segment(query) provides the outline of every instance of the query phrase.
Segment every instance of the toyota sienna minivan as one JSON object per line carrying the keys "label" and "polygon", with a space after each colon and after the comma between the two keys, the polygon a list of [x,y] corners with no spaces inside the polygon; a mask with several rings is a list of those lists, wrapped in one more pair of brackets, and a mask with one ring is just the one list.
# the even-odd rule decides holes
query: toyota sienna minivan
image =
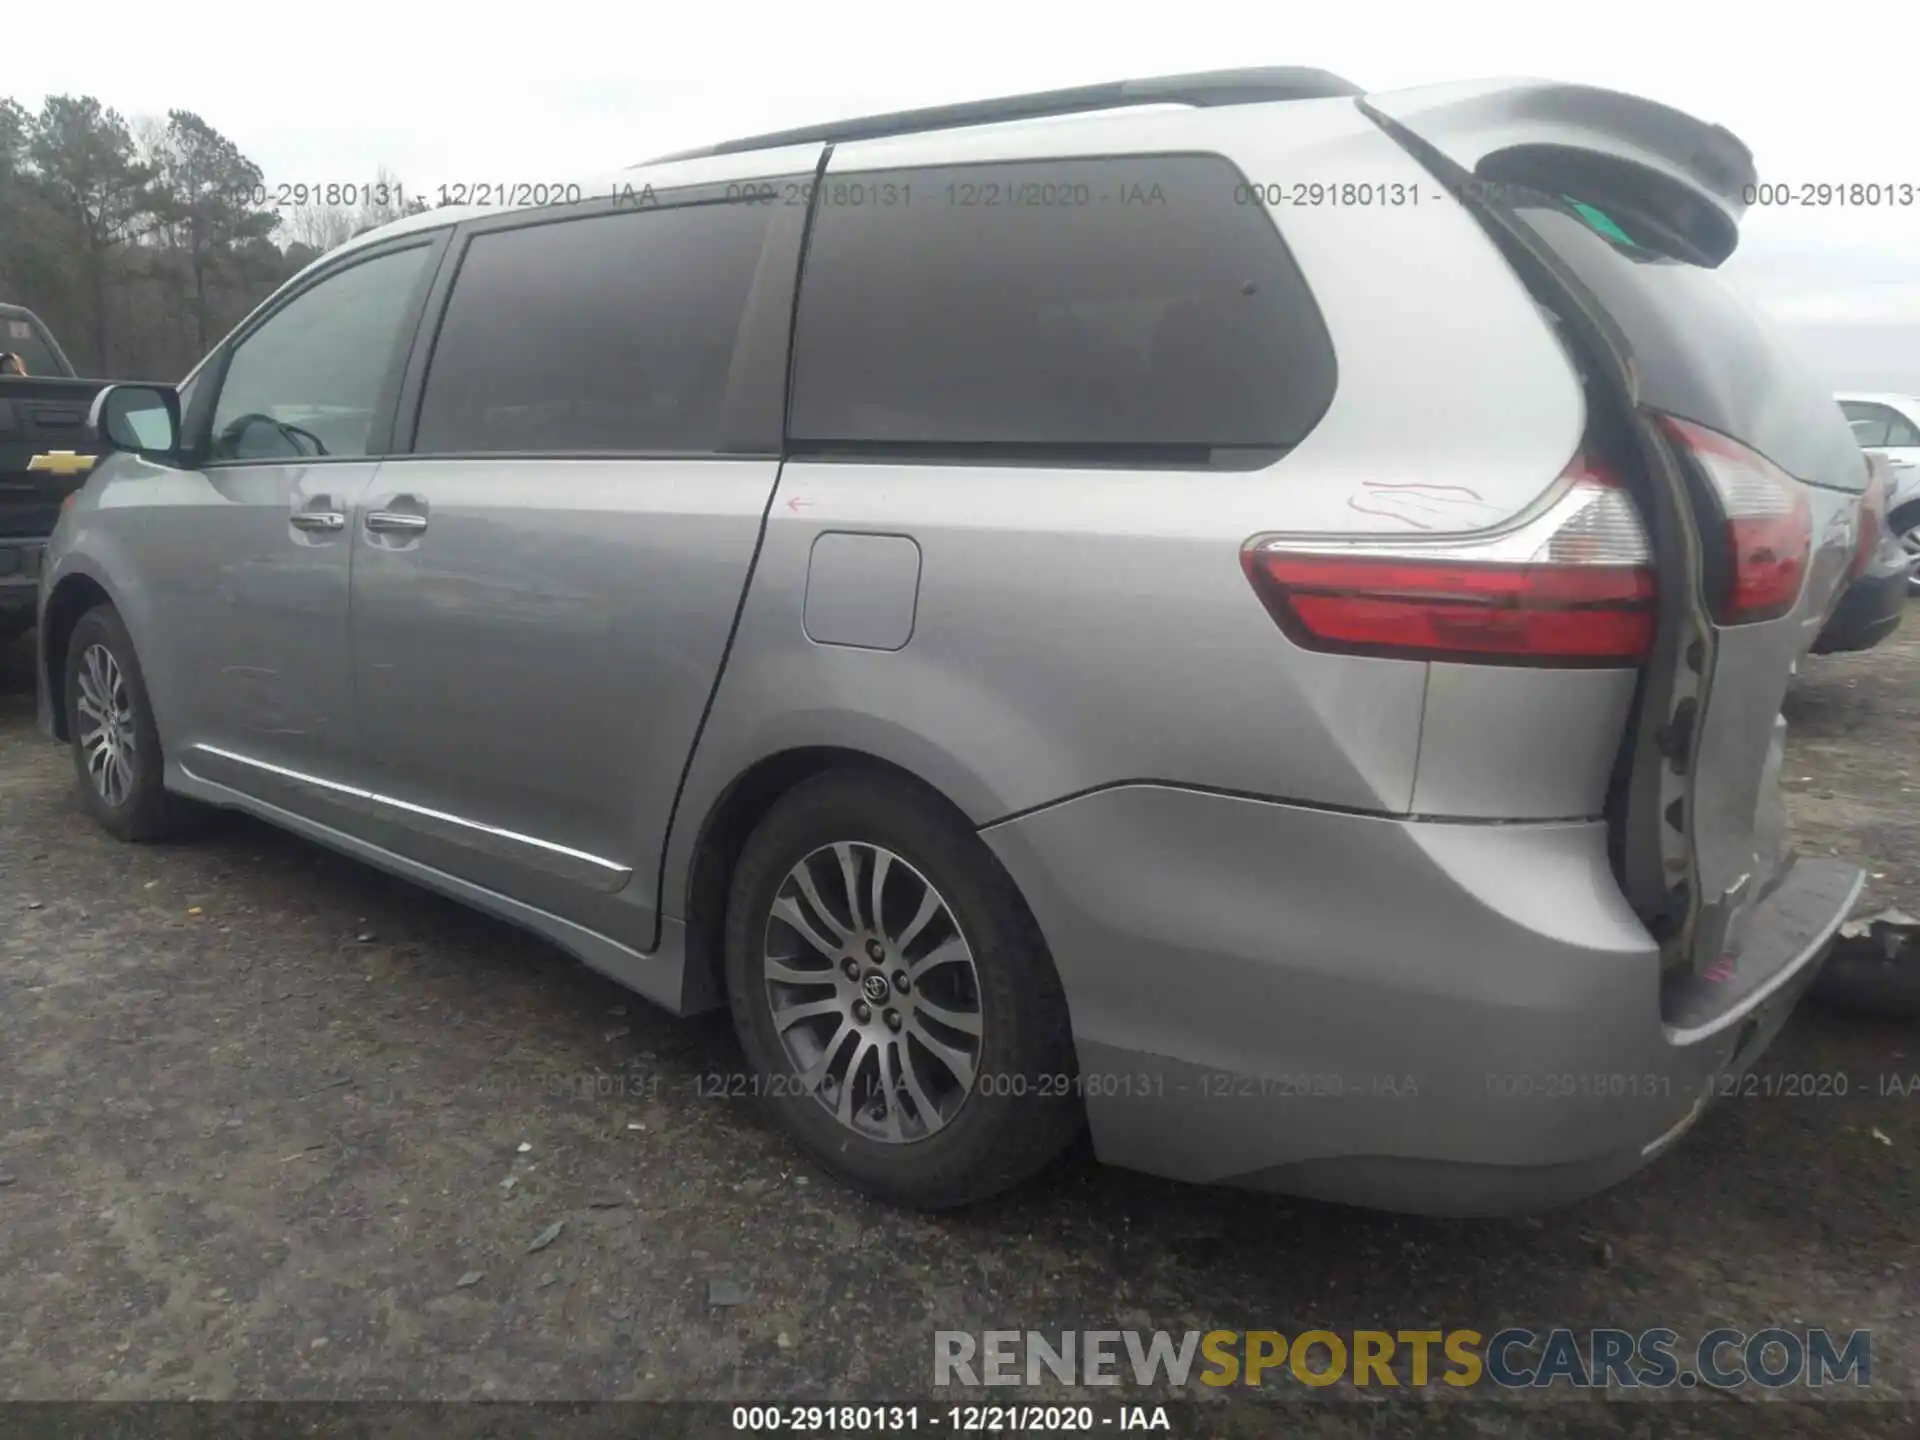
{"label": "toyota sienna minivan", "polygon": [[83,804],[121,840],[166,837],[200,804],[245,811],[525,926],[675,1013],[730,1005],[757,1094],[801,1148],[851,1182],[903,1204],[954,1206],[1019,1182],[1086,1128],[1100,1157],[1160,1175],[1444,1214],[1511,1212],[1591,1194],[1670,1146],[1780,1030],[1860,886],[1857,870],[1785,847],[1778,787],[1786,681],[1861,556],[1865,463],[1841,413],[1721,277],[1756,171],[1734,135],[1659,104],[1593,88],[1519,79],[1375,94],[1317,70],[1255,70],[1147,80],[862,119],[724,143],[523,204],[418,214],[327,253],[246,319],[179,387],[110,389],[92,417],[112,453],[66,511],[46,557],[39,618],[42,727],[71,744]]}

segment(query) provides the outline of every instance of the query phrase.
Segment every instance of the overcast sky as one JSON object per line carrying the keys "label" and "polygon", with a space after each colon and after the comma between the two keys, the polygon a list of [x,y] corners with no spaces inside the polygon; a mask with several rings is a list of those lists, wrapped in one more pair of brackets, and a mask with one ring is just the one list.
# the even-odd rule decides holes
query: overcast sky
{"label": "overcast sky", "polygon": [[[843,116],[1151,74],[1270,64],[1317,65],[1377,90],[1482,76],[1533,75],[1610,87],[1652,97],[1734,130],[1754,149],[1762,181],[1920,183],[1920,83],[1910,63],[1920,37],[1920,5],[1778,6],[1513,3],[1222,4],[1199,0],[1143,8],[974,0],[937,7],[828,0],[806,5],[747,0],[661,7],[541,0],[536,5],[406,8],[392,0],[339,0],[304,8],[213,0],[162,7],[106,0],[59,21],[90,36],[86,43],[40,44],[16,31],[0,84],[29,106],[49,92],[91,93],[129,117],[190,108],[231,138],[276,182],[366,180],[382,165],[429,198],[441,182],[573,180],[707,141]],[[1834,382],[1920,390],[1920,206],[1750,210],[1732,270],[1824,351],[1818,363],[1867,369]]]}

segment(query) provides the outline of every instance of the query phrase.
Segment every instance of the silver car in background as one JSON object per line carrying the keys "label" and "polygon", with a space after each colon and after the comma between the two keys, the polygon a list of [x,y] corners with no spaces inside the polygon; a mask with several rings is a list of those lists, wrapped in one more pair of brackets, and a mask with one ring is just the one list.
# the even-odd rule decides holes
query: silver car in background
{"label": "silver car in background", "polygon": [[1920,397],[1888,393],[1845,392],[1835,395],[1861,449],[1884,458],[1890,478],[1887,500],[1888,523],[1908,556],[1910,568],[1909,593],[1920,592]]}
{"label": "silver car in background", "polygon": [[728,1005],[767,1110],[822,1165],[895,1202],[947,1207],[997,1192],[1039,1169],[1085,1125],[1100,1157],[1151,1172],[1409,1210],[1496,1213],[1567,1201],[1619,1180],[1672,1143],[1781,1028],[1861,884],[1858,870],[1785,848],[1778,791],[1784,687],[1858,558],[1864,465],[1843,418],[1720,276],[1755,172],[1734,136],[1658,104],[1591,88],[1517,79],[1373,95],[1323,71],[1257,70],[1140,81],[871,118],[731,142],[634,168],[554,205],[416,215],[325,255],[248,319],[179,388],[108,391],[94,421],[116,448],[65,514],[47,556],[39,626],[43,728],[72,745],[83,803],[124,840],[171,834],[193,802],[240,809],[509,918],[676,1013]]}

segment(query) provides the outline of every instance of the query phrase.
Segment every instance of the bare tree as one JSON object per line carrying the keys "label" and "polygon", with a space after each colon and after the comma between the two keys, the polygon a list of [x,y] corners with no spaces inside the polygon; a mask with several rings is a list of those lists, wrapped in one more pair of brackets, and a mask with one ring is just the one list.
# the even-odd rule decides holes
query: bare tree
{"label": "bare tree", "polygon": [[356,211],[340,205],[309,204],[293,207],[286,220],[288,239],[320,253],[327,252],[348,240],[361,229],[361,221]]}
{"label": "bare tree", "polygon": [[268,207],[260,169],[217,129],[189,111],[124,118],[92,96],[51,96],[34,111],[0,93],[0,299],[25,302],[47,320],[81,369],[98,376],[166,377],[182,374],[224,333],[293,273],[362,231],[427,207],[403,193],[391,171],[382,169],[368,193],[340,195],[351,204],[301,206],[282,219]]}
{"label": "bare tree", "polygon": [[392,171],[383,166],[377,170],[375,178],[360,208],[357,233],[365,233],[409,215],[420,213],[427,208],[424,200],[406,193],[399,179]]}

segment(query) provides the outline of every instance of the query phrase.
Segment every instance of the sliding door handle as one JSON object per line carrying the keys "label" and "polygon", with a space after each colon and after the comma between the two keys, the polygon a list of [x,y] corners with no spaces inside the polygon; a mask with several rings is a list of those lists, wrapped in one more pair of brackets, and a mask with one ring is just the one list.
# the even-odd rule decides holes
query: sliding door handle
{"label": "sliding door handle", "polygon": [[412,534],[424,531],[428,525],[428,518],[424,515],[400,511],[375,510],[367,513],[364,518],[365,529],[373,533],[395,533]]}

